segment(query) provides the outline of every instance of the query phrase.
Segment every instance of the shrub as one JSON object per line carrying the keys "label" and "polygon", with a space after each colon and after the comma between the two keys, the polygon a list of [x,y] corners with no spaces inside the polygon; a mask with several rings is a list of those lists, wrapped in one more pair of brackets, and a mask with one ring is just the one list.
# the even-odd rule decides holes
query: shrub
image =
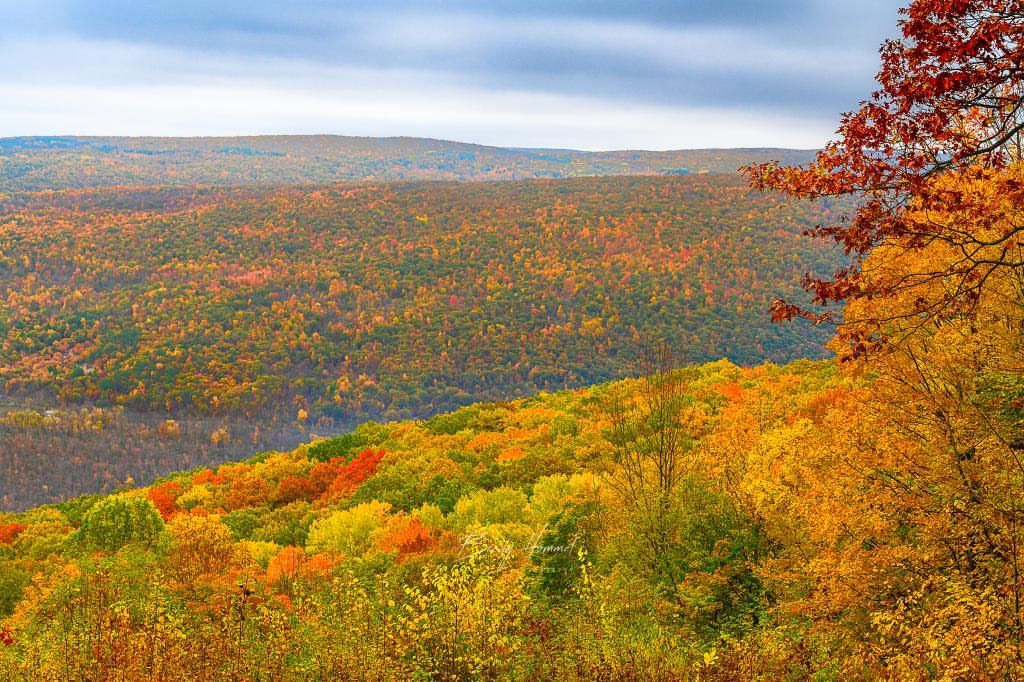
{"label": "shrub", "polygon": [[311,552],[336,552],[351,556],[360,556],[370,548],[373,534],[382,526],[391,508],[388,504],[374,501],[358,505],[351,509],[338,511],[327,517],[314,522],[308,536],[307,547]]}
{"label": "shrub", "polygon": [[109,552],[114,552],[130,543],[137,543],[148,547],[152,545],[164,526],[161,515],[150,500],[140,497],[125,495],[117,495],[105,499],[96,504],[85,514],[79,533],[80,539],[90,546]]}

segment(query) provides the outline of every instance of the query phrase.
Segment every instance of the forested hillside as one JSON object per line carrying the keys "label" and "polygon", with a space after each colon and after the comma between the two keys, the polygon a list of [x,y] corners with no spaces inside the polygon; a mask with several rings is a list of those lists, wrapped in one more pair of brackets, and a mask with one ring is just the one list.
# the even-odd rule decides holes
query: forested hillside
{"label": "forested hillside", "polygon": [[[1014,679],[1021,668],[1021,512],[1024,409],[1021,284],[1017,265],[994,263],[1003,245],[990,243],[979,257],[990,273],[964,308],[947,299],[961,252],[937,239],[924,246],[889,243],[861,264],[877,287],[919,272],[948,272],[887,294],[854,296],[834,346],[844,360],[741,367],[726,362],[670,370],[668,351],[656,355],[646,378],[467,407],[420,422],[368,423],[345,435],[240,462],[175,474],[148,487],[0,516],[0,674],[9,679],[411,679]],[[976,178],[939,178],[936,188],[1001,212],[985,241],[1020,223],[1021,165]],[[945,301],[943,312],[922,319],[921,301]],[[906,218],[933,222],[940,214],[922,209]],[[959,225],[964,216],[948,209],[941,215]]]}
{"label": "forested hillside", "polygon": [[[397,417],[487,399],[424,419],[366,422],[350,431],[248,459],[174,473],[150,484],[0,515],[0,678],[15,680],[821,680],[1018,680],[1024,674],[1024,1],[916,0],[901,14],[901,38],[884,43],[877,92],[841,120],[835,139],[804,166],[757,162],[744,170],[757,195],[729,176],[592,179],[474,184],[362,184],[280,188],[80,190],[9,198],[0,230],[3,370],[7,391],[119,404],[112,408],[9,411],[0,426],[51,433],[105,433],[130,407],[157,417],[117,451],[131,461],[143,437],[194,444],[203,439],[165,414],[170,408],[212,420],[286,406],[297,428],[344,413]],[[834,358],[773,364],[760,359],[814,353],[826,328]],[[218,447],[235,436],[220,425],[207,442]],[[579,384],[640,370],[641,375],[583,388]],[[74,461],[70,448],[55,447],[51,462]],[[767,304],[781,327],[763,326]],[[787,284],[804,270],[803,289]]]}
{"label": "forested hillside", "polygon": [[127,185],[228,185],[412,179],[465,180],[548,178],[614,175],[672,175],[706,173],[733,173],[744,164],[775,159],[798,164],[813,157],[810,151],[778,149],[707,149],[703,150],[586,152],[567,150],[501,148],[421,138],[361,138],[323,135],[210,138],[142,138],[52,137],[0,138],[0,199],[3,193]]}
{"label": "forested hillside", "polygon": [[[836,665],[799,642],[828,642],[831,634],[777,608],[815,608],[814,576],[799,572],[806,550],[824,551],[817,528],[804,528],[807,510],[789,505],[829,490],[822,463],[849,445],[835,424],[857,424],[865,386],[838,376],[830,363],[743,369],[724,361],[653,377],[515,401],[477,405],[419,423],[368,424],[341,438],[319,441],[291,452],[169,477],[151,487],[106,498],[89,497],[0,519],[1,617],[0,673],[12,677],[29,668],[37,679],[147,675],[196,679],[361,679],[553,677],[587,679],[692,674],[725,678],[745,671],[756,654],[782,673],[789,664],[806,673]],[[652,521],[620,472],[622,451],[656,436],[643,425],[667,406],[687,435],[673,445],[672,510],[664,520],[678,526],[665,567],[652,563]],[[812,461],[793,450],[806,441],[820,444]],[[784,616],[777,629],[765,629],[777,613]],[[636,488],[635,494],[658,495],[656,489]]]}
{"label": "forested hillside", "polygon": [[794,294],[804,271],[831,272],[839,261],[827,248],[812,248],[799,235],[823,215],[823,209],[753,193],[737,177],[711,176],[691,179],[599,179],[526,183],[370,185],[285,189],[251,199],[213,190],[188,202],[156,189],[150,202],[145,190],[65,196],[9,213],[0,222],[0,377],[8,394],[48,394],[59,398],[165,409],[258,411],[283,404],[340,417],[404,418],[478,401],[603,381],[629,372],[644,338],[664,338],[689,362],[725,357],[744,363],[822,355],[825,330],[770,325],[764,314],[774,296]]}
{"label": "forested hillside", "polygon": [[[1019,376],[992,365],[980,372],[967,359],[1019,342],[996,329],[957,325],[917,340],[934,349],[927,370],[897,355],[874,367],[873,380],[824,360],[744,369],[724,361],[591,388],[468,407],[420,422],[363,425],[348,435],[240,462],[173,475],[149,487],[106,497],[91,496],[0,518],[0,673],[10,679],[142,678],[327,680],[398,679],[915,679],[931,671],[953,671],[955,679],[980,679],[1015,665],[1013,538],[1004,509],[1020,500],[1019,478],[1008,470],[1024,427]],[[948,437],[967,439],[951,452]]]}
{"label": "forested hillside", "polygon": [[[725,356],[742,363],[824,356],[825,328],[771,325],[765,313],[777,294],[796,295],[804,271],[831,272],[840,261],[833,250],[804,241],[799,234],[836,208],[792,202],[750,191],[735,175],[684,178],[607,178],[499,183],[370,184],[281,188],[99,190],[22,195],[6,204],[0,228],[0,379],[15,412],[0,421],[0,437],[22,456],[5,458],[0,471],[0,505],[47,501],[71,493],[108,490],[130,477],[143,482],[155,474],[239,456],[253,448],[299,443],[298,427],[329,433],[362,420],[418,417],[468,404],[584,385],[634,373],[641,348],[653,337],[674,345],[682,362],[702,362]],[[57,400],[73,412],[81,405],[128,408],[77,428],[78,417],[44,418]],[[162,418],[193,419],[202,414],[210,428],[183,441],[158,433]],[[67,446],[79,453],[70,464],[60,451]]]}

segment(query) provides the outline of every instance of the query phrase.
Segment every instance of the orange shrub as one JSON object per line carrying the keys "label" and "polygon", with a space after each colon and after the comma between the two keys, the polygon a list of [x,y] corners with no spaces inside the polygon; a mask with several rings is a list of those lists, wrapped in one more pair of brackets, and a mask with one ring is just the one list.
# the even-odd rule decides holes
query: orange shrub
{"label": "orange shrub", "polygon": [[24,531],[26,527],[24,524],[16,523],[10,523],[8,524],[0,525],[0,544],[11,544]]}
{"label": "orange shrub", "polygon": [[288,546],[279,551],[269,562],[266,574],[266,578],[269,583],[277,583],[283,581],[290,582],[298,577],[305,553],[300,547]]}
{"label": "orange shrub", "polygon": [[147,497],[154,505],[165,521],[169,520],[173,515],[179,511],[176,501],[181,492],[181,487],[179,483],[175,481],[170,481],[151,487],[147,493]]}
{"label": "orange shrub", "polygon": [[192,483],[195,485],[207,484],[212,485],[221,485],[224,483],[224,479],[212,470],[208,469],[205,469],[194,475]]}
{"label": "orange shrub", "polygon": [[430,529],[425,526],[418,518],[414,517],[404,521],[381,537],[377,544],[382,551],[392,551],[397,552],[399,556],[424,552],[430,549],[434,544],[436,539]]}

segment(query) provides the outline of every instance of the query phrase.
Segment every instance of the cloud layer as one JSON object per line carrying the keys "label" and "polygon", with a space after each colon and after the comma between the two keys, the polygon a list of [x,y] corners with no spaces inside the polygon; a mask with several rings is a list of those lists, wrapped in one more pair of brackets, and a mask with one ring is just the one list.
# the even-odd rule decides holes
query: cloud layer
{"label": "cloud layer", "polygon": [[450,0],[442,4],[395,0],[365,2],[314,0],[178,0],[174,3],[137,0],[0,0],[0,134],[239,134],[305,132],[376,135],[422,135],[513,146],[575,147],[592,149],[721,146],[819,146],[833,129],[840,113],[871,92],[879,42],[895,31],[896,11],[891,0],[686,1],[536,0]]}

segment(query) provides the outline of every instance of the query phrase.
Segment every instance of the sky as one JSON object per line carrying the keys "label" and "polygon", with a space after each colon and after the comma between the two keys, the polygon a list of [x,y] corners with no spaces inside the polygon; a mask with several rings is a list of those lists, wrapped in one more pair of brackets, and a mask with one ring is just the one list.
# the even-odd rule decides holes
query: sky
{"label": "sky", "polygon": [[897,0],[240,0],[0,0],[0,135],[166,135],[333,134],[377,136],[410,135],[506,146],[588,149],[669,149],[715,147],[819,147],[831,136],[842,114],[873,91],[880,43],[897,32]]}

